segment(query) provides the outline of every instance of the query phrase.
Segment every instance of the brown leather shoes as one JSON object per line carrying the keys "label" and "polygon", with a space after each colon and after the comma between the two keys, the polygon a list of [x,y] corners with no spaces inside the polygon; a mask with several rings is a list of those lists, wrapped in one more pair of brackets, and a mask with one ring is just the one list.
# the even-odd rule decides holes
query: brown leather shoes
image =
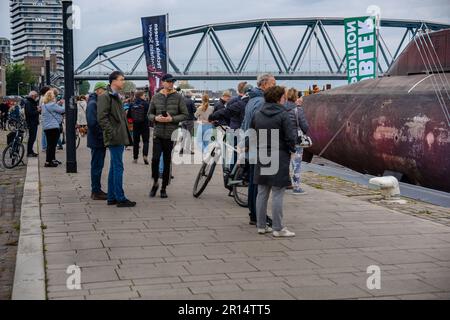
{"label": "brown leather shoes", "polygon": [[91,195],[91,199],[94,200],[106,201],[107,199],[107,194],[102,191],[98,193],[92,193]]}

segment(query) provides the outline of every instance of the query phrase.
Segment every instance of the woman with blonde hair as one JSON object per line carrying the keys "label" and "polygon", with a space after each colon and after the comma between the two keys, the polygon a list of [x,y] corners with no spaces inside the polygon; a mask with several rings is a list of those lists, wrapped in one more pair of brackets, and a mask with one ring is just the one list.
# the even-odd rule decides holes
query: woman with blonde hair
{"label": "woman with blonde hair", "polygon": [[208,146],[212,132],[213,126],[208,120],[209,116],[213,113],[214,109],[209,103],[209,97],[207,93],[202,96],[202,103],[198,108],[195,114],[198,123],[197,130],[197,136],[196,140],[203,154]]}
{"label": "woman with blonde hair", "polygon": [[42,113],[43,129],[46,137],[47,143],[46,156],[46,160],[45,167],[57,167],[59,163],[55,158],[56,147],[61,131],[63,116],[65,109],[56,102],[56,96],[54,90],[50,90],[45,93],[43,100]]}

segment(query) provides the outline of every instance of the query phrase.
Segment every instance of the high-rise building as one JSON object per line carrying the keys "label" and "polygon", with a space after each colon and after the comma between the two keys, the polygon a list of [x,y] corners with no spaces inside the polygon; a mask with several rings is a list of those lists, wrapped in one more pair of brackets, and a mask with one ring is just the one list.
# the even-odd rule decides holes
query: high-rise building
{"label": "high-rise building", "polygon": [[5,38],[0,38],[0,55],[1,59],[0,64],[8,64],[10,61],[11,55],[10,40],[9,40]]}
{"label": "high-rise building", "polygon": [[27,57],[43,57],[44,48],[49,48],[51,53],[56,56],[57,72],[63,73],[64,69],[63,54],[63,35],[62,12],[62,2],[59,0],[10,0],[10,10],[12,41],[12,60],[15,62],[25,62]]}

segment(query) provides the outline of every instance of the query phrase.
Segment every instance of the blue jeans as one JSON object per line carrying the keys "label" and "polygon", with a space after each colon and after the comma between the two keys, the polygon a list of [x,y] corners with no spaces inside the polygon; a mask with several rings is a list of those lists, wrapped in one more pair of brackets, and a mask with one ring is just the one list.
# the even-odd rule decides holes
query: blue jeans
{"label": "blue jeans", "polygon": [[91,189],[92,193],[98,193],[102,191],[101,186],[101,178],[104,165],[104,163],[106,152],[106,148],[102,147],[98,148],[92,148],[91,151]]}
{"label": "blue jeans", "polygon": [[162,175],[164,171],[164,165],[163,154],[161,154],[159,165],[159,173]]}
{"label": "blue jeans", "polygon": [[292,180],[293,190],[295,191],[299,191],[301,190],[300,185],[301,180],[300,176],[301,170],[301,165],[303,153],[303,148],[296,146],[296,152],[291,162],[293,169],[293,175]]}
{"label": "blue jeans", "polygon": [[123,158],[124,146],[110,146],[109,148],[111,161],[110,164],[110,169],[108,179],[108,201],[113,201],[115,200],[119,202],[125,201],[126,199],[123,188],[123,174],[124,170],[123,163]]}
{"label": "blue jeans", "polygon": [[210,142],[211,136],[213,133],[213,125],[211,124],[199,124],[197,128],[197,138],[196,136],[197,143],[199,147],[203,154],[205,152]]}

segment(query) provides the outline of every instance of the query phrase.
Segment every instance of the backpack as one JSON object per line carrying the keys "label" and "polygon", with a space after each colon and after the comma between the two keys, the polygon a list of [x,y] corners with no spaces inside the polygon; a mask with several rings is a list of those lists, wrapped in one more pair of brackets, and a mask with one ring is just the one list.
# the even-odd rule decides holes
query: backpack
{"label": "backpack", "polygon": [[145,122],[147,114],[146,116],[146,114],[144,105],[134,105],[130,107],[130,114],[132,119],[134,123],[140,123]]}

